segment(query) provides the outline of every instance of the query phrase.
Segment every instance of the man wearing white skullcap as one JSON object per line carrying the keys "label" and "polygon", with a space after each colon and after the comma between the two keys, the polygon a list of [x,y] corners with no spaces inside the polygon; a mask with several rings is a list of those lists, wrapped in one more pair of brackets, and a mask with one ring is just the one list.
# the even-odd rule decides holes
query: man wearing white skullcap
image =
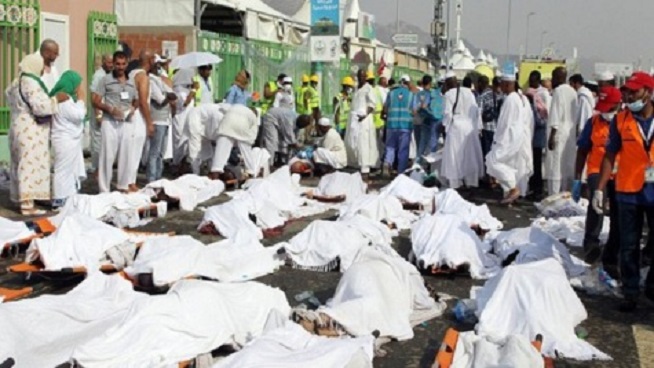
{"label": "man wearing white skullcap", "polygon": [[598,73],[597,82],[598,86],[601,90],[602,87],[609,86],[615,86],[615,77],[613,73],[609,71],[605,71],[599,74]]}
{"label": "man wearing white skullcap", "polygon": [[274,97],[273,107],[280,107],[290,109],[295,111],[295,99],[293,89],[293,82],[292,77],[287,76],[282,79],[282,83],[281,87]]}
{"label": "man wearing white skullcap", "polygon": [[501,88],[505,96],[500,112],[492,148],[486,158],[486,165],[488,174],[497,180],[505,193],[502,203],[509,204],[527,193],[529,178],[533,171],[532,153],[533,121],[533,111],[527,98],[517,90],[515,72],[504,71],[502,79]]}
{"label": "man wearing white skullcap", "polygon": [[347,156],[344,142],[336,130],[332,128],[331,121],[327,118],[322,117],[318,123],[318,132],[323,138],[319,147],[314,151],[313,158],[317,168],[327,172],[344,168],[347,164]]}

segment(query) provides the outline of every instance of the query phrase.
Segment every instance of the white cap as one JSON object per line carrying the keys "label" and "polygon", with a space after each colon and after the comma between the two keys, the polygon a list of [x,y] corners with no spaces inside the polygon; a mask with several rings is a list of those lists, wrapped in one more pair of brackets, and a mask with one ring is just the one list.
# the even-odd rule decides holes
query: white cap
{"label": "white cap", "polygon": [[512,82],[516,81],[516,77],[515,74],[504,74],[501,76],[501,80],[506,81]]}
{"label": "white cap", "polygon": [[600,81],[612,81],[616,78],[615,77],[613,73],[609,71],[605,71],[601,73],[598,76],[597,80]]}
{"label": "white cap", "polygon": [[400,82],[410,82],[411,80],[409,76],[407,75],[402,75],[400,79]]}
{"label": "white cap", "polygon": [[456,78],[456,73],[454,71],[450,70],[448,71],[447,71],[445,75],[445,79]]}
{"label": "white cap", "polygon": [[598,83],[596,81],[590,80],[585,82],[587,83],[585,84],[596,86],[598,86]]}
{"label": "white cap", "polygon": [[320,126],[330,126],[332,125],[330,120],[328,118],[324,117],[319,119],[318,124]]}
{"label": "white cap", "polygon": [[155,64],[160,63],[164,63],[168,61],[168,59],[162,58],[160,55],[156,54],[155,54],[154,58],[154,62]]}
{"label": "white cap", "polygon": [[441,74],[438,78],[438,82],[441,83],[445,81],[445,77],[442,75]]}
{"label": "white cap", "polygon": [[283,83],[293,83],[292,77],[288,76],[284,78],[283,79]]}

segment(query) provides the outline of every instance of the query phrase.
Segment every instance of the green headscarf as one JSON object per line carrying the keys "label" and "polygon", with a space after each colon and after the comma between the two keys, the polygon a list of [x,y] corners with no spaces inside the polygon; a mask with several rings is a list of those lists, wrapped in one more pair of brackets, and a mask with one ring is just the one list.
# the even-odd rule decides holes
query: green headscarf
{"label": "green headscarf", "polygon": [[75,103],[77,100],[76,91],[82,81],[82,77],[76,72],[71,70],[68,70],[62,74],[60,78],[49,94],[53,98],[58,92],[63,92],[69,95]]}

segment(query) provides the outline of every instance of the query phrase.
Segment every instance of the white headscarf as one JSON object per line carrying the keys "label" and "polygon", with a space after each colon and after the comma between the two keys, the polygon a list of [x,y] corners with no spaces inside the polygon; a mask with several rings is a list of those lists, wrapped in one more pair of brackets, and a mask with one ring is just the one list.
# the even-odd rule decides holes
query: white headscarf
{"label": "white headscarf", "polygon": [[27,73],[32,74],[38,77],[40,77],[43,71],[44,67],[44,60],[40,54],[31,54],[26,56],[25,56],[19,64],[19,71],[22,73]]}

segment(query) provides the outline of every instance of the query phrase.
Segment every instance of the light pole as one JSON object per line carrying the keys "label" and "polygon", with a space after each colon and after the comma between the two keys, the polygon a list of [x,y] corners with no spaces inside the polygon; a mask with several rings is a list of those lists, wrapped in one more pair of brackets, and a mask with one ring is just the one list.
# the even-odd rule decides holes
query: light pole
{"label": "light pole", "polygon": [[527,26],[526,33],[525,50],[525,54],[526,58],[529,54],[528,55],[529,49],[528,50],[529,43],[529,39],[530,21],[530,17],[536,15],[536,13],[534,12],[530,12],[527,16]]}
{"label": "light pole", "polygon": [[541,35],[540,44],[540,54],[542,54],[543,49],[543,45],[544,37],[547,33],[548,35],[548,31],[542,31]]}
{"label": "light pole", "polygon": [[509,59],[510,41],[511,21],[512,0],[509,0],[508,5],[508,17],[507,26],[506,47],[506,56],[507,62]]}
{"label": "light pole", "polygon": [[397,2],[396,7],[397,5],[396,14],[396,34],[399,34],[400,30],[400,0],[397,0]]}

